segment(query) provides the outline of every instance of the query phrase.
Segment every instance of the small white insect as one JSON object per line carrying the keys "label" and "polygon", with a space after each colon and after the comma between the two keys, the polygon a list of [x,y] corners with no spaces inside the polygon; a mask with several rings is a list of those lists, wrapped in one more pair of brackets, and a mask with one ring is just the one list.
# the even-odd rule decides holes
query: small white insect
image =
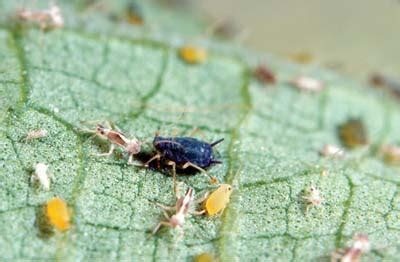
{"label": "small white insect", "polygon": [[324,86],[323,82],[317,79],[305,76],[300,76],[296,78],[290,83],[293,85],[297,88],[301,90],[313,92],[317,92],[322,90],[324,87]]}
{"label": "small white insect", "polygon": [[57,6],[58,5],[52,4],[49,9],[41,10],[35,10],[22,9],[17,11],[17,15],[19,19],[23,20],[28,21],[39,23],[41,29],[44,30],[48,28],[60,28],[64,26],[64,21],[63,17],[61,13],[61,9]]}
{"label": "small white insect", "polygon": [[48,167],[47,165],[42,163],[38,163],[35,167],[35,170],[31,177],[31,183],[38,181],[40,185],[44,190],[48,191],[50,188],[50,180],[54,178],[52,174],[48,174]]}
{"label": "small white insect", "polygon": [[370,251],[371,247],[371,245],[367,235],[363,234],[356,234],[353,238],[354,242],[353,242],[352,246],[345,249],[336,250],[336,251],[332,253],[331,258],[331,262],[338,262],[336,261],[345,262],[359,262],[361,258],[361,255],[366,253]]}
{"label": "small white insect", "polygon": [[343,149],[335,145],[331,144],[325,144],[321,150],[319,151],[320,155],[324,156],[325,157],[334,157],[343,158],[345,155],[345,153]]}
{"label": "small white insect", "polygon": [[28,142],[32,140],[42,138],[47,136],[48,135],[48,131],[44,129],[40,129],[36,130],[33,130],[29,132],[23,140],[26,142]]}
{"label": "small white insect", "polygon": [[306,213],[308,213],[310,207],[318,207],[322,205],[322,203],[324,200],[320,193],[320,191],[314,186],[310,186],[306,191],[306,195],[302,197],[302,198],[306,200],[308,204],[307,203],[306,209]]}

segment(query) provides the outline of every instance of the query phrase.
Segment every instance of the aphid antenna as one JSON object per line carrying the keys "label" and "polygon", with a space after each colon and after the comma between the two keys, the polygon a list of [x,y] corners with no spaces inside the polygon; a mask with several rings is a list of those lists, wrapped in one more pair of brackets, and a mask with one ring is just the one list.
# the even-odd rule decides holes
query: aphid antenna
{"label": "aphid antenna", "polygon": [[112,120],[106,119],[97,119],[93,120],[80,120],[79,122],[84,124],[93,125],[99,125],[107,128],[118,129],[115,124],[114,124]]}
{"label": "aphid antenna", "polygon": [[179,143],[174,141],[168,140],[162,140],[158,141],[154,144],[157,145],[161,143],[166,143],[175,144],[181,147],[183,146]]}
{"label": "aphid antenna", "polygon": [[213,147],[222,142],[223,140],[224,142],[224,138],[222,138],[210,144],[211,147]]}

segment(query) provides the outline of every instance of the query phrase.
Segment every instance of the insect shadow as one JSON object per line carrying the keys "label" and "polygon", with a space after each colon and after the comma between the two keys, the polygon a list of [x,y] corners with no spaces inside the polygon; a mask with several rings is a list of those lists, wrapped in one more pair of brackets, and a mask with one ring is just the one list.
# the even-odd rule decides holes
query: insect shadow
{"label": "insect shadow", "polygon": [[50,238],[54,235],[54,231],[52,226],[50,224],[45,211],[45,205],[41,205],[35,208],[35,226],[37,227],[38,231],[38,237],[45,240]]}

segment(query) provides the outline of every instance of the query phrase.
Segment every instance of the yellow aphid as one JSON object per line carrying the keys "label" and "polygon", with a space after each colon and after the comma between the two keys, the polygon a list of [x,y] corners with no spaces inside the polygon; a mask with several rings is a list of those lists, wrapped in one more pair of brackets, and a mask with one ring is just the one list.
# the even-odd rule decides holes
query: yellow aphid
{"label": "yellow aphid", "polygon": [[204,204],[205,210],[209,216],[212,216],[223,211],[229,202],[233,189],[231,185],[227,184],[221,184],[218,188],[207,197]]}
{"label": "yellow aphid", "polygon": [[212,255],[208,253],[203,253],[201,254],[196,256],[194,259],[195,262],[211,262],[216,261]]}
{"label": "yellow aphid", "polygon": [[67,205],[65,201],[59,198],[56,197],[51,199],[47,202],[46,209],[46,213],[49,221],[51,225],[52,225],[59,230],[62,231],[68,230],[70,226],[70,216]]}
{"label": "yellow aphid", "polygon": [[202,63],[206,60],[207,56],[207,53],[205,49],[197,47],[191,46],[184,46],[179,49],[179,54],[180,56],[185,62],[193,64]]}

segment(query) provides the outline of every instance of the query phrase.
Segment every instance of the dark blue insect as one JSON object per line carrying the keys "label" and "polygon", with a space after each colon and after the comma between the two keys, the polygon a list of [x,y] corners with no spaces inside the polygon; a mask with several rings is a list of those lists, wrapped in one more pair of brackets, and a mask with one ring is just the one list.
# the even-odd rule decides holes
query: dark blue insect
{"label": "dark blue insect", "polygon": [[215,159],[212,147],[223,141],[222,139],[210,144],[206,142],[190,137],[175,137],[173,138],[156,136],[153,141],[153,144],[156,149],[161,155],[163,157],[174,162],[179,166],[189,163],[201,168],[206,168],[215,163],[221,163],[221,161]]}
{"label": "dark blue insect", "polygon": [[[166,164],[173,166],[174,187],[175,185],[176,167],[183,169],[190,167],[197,169],[208,175],[204,169],[213,164],[222,163],[221,161],[216,159],[213,153],[213,147],[223,141],[224,139],[217,140],[211,144],[192,137],[168,137],[154,136],[153,145],[157,151],[156,155],[146,162],[145,167],[152,161],[156,159],[161,159],[166,160]],[[212,181],[215,181],[215,178],[211,177]]]}

